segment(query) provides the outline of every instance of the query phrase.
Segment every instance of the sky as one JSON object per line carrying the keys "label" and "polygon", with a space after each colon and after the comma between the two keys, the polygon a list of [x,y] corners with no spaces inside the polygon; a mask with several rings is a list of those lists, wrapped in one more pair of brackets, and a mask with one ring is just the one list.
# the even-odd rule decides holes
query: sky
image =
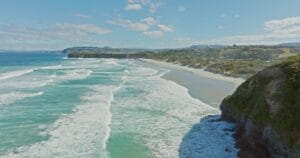
{"label": "sky", "polygon": [[68,47],[79,46],[106,46],[122,48],[178,48],[201,44],[226,44],[230,45],[235,44],[239,45],[252,44],[273,44],[289,42],[300,42],[300,0],[0,0],[0,49],[11,50],[60,50]]}

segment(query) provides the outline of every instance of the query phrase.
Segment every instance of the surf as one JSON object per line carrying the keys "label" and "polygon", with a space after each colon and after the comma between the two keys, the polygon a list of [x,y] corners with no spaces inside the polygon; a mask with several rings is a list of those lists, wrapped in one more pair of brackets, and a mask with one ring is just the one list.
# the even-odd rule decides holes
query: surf
{"label": "surf", "polygon": [[43,95],[44,92],[31,93],[17,92],[9,92],[11,93],[4,94],[0,94],[0,106],[8,105],[20,100],[27,98],[39,96]]}
{"label": "surf", "polygon": [[18,70],[9,72],[1,73],[0,76],[0,80],[3,80],[12,78],[22,76],[26,74],[28,74],[34,72],[35,69],[28,69],[26,70]]}
{"label": "surf", "polygon": [[52,124],[48,128],[45,134],[50,136],[48,140],[28,146],[19,147],[16,151],[12,152],[0,157],[37,157],[51,157],[60,156],[64,157],[68,154],[68,157],[108,157],[106,150],[106,142],[109,137],[110,132],[111,116],[110,107],[113,100],[113,95],[114,91],[118,90],[119,86],[106,86],[98,85],[90,88],[90,91],[81,98],[82,104],[78,105],[73,111],[73,113],[63,116]]}

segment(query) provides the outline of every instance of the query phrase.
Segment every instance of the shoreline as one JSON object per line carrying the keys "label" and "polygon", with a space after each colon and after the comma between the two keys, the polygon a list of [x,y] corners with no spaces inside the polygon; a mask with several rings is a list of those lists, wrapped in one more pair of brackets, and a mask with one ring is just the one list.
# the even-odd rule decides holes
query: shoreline
{"label": "shoreline", "polygon": [[[234,92],[235,90],[244,80],[224,76],[207,72],[203,70],[199,71],[196,69],[165,62],[145,59],[141,59],[141,61],[157,67],[169,69],[170,71],[160,77],[171,81],[187,89],[190,96],[191,97],[196,99],[215,110],[215,113],[207,113],[206,116],[199,117],[199,121],[192,125],[191,129],[183,136],[179,148],[179,158],[198,157],[209,157],[218,155],[219,156],[223,155],[225,157],[236,157],[239,150],[235,145],[236,141],[233,136],[235,132],[236,124],[227,122],[221,119],[221,111],[219,107],[222,100],[228,95]],[[206,154],[206,152],[198,152],[200,151],[207,150],[206,145],[210,145],[209,149],[214,148],[216,154]],[[211,142],[217,142],[226,146],[213,146]],[[213,100],[215,104],[209,102]],[[209,99],[206,97],[212,97]]]}
{"label": "shoreline", "polygon": [[203,69],[198,69],[189,67],[167,62],[165,61],[161,61],[150,59],[140,59],[141,61],[149,63],[154,64],[165,67],[169,67],[170,68],[184,70],[192,73],[198,76],[199,76],[216,80],[224,81],[232,83],[237,87],[245,81],[246,80],[242,78],[238,78],[226,76],[219,74],[214,73],[207,71],[206,71]]}
{"label": "shoreline", "polygon": [[188,89],[188,92],[190,96],[201,101],[206,104],[214,108],[219,109],[221,103],[224,98],[233,93],[238,86],[242,80],[240,80],[224,76],[220,77],[222,75],[216,75],[209,72],[199,71],[196,69],[186,67],[174,64],[158,61],[145,59],[141,59],[140,62],[146,66],[149,66],[155,68],[164,69],[168,69],[169,71],[160,77],[172,81]]}

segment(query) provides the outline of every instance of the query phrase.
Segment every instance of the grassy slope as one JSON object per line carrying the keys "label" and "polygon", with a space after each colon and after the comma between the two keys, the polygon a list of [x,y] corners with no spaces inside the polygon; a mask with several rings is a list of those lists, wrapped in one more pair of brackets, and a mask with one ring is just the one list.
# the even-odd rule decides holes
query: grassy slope
{"label": "grassy slope", "polygon": [[204,68],[208,71],[234,77],[240,77],[247,78],[266,67],[277,63],[283,59],[298,54],[300,51],[300,49],[292,48],[271,47],[253,46],[239,46],[237,47],[214,48],[198,49],[191,49],[171,50],[167,50],[161,51],[154,53],[146,53],[148,57],[157,60],[163,60],[169,62],[180,64],[185,66],[189,66],[195,68]]}

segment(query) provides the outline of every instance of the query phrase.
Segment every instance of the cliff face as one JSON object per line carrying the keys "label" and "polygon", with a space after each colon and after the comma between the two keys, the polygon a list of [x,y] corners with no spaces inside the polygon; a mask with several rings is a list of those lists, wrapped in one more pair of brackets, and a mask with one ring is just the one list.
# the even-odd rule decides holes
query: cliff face
{"label": "cliff face", "polygon": [[221,105],[222,116],[225,120],[236,122],[239,126],[236,133],[237,144],[240,148],[239,157],[289,157],[293,158],[300,157],[300,55],[290,58],[286,61],[277,65],[266,68],[250,78],[237,88],[236,92],[232,95],[224,99]]}

